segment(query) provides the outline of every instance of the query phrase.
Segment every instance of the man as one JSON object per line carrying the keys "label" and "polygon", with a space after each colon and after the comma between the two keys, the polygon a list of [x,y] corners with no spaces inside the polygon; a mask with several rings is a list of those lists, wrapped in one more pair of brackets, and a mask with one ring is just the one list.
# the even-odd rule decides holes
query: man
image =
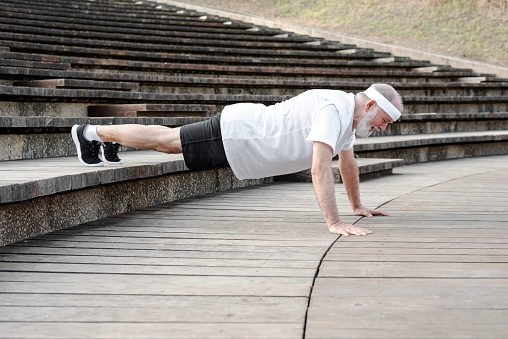
{"label": "man", "polygon": [[331,167],[332,158],[339,153],[339,168],[349,200],[355,214],[368,217],[375,215],[390,215],[385,212],[368,209],[361,204],[359,189],[358,169],[353,151],[355,136],[368,137],[373,130],[385,131],[387,125],[400,117],[403,106],[401,96],[388,84],[374,84],[365,91],[356,95],[336,90],[310,90],[288,100],[268,107],[262,104],[244,103],[226,106],[222,112],[209,120],[176,128],[160,126],[128,125],[105,126],[75,125],[72,129],[72,136],[77,148],[79,161],[88,166],[102,166],[104,162],[97,156],[103,142],[107,161],[118,164],[120,160],[116,154],[118,148],[115,143],[137,148],[150,149],[167,153],[183,153],[186,166],[193,170],[230,166],[238,179],[258,178],[292,173],[311,168],[313,185],[318,202],[330,232],[341,235],[365,235],[373,232],[345,223],[340,220],[335,198],[334,183]]}

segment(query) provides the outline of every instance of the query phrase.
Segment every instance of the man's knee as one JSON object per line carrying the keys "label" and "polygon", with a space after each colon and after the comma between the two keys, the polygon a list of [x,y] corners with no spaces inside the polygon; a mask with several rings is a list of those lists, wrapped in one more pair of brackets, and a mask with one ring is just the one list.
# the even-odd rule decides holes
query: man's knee
{"label": "man's knee", "polygon": [[180,128],[160,128],[163,126],[159,126],[156,130],[155,134],[156,144],[155,150],[166,153],[173,154],[181,153],[182,149],[180,137]]}

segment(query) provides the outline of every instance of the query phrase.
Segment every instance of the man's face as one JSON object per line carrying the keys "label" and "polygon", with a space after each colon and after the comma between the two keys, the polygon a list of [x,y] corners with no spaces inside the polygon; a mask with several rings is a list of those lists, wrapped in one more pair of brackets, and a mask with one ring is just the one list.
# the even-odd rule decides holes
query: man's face
{"label": "man's face", "polygon": [[371,108],[357,125],[355,134],[359,137],[368,137],[374,131],[384,131],[389,123],[392,123],[393,121],[388,114],[381,109],[377,105],[371,106]]}
{"label": "man's face", "polygon": [[373,111],[369,112],[361,119],[356,128],[355,134],[359,137],[364,138],[369,137],[372,132],[373,132],[375,128],[376,127],[371,124],[371,122],[375,117],[377,113],[376,109]]}

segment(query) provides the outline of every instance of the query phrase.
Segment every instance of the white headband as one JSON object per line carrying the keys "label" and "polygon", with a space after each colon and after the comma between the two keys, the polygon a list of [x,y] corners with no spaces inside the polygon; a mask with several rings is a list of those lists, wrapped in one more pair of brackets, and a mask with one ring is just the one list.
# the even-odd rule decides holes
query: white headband
{"label": "white headband", "polygon": [[400,118],[401,114],[401,112],[379,92],[371,86],[363,93],[372,100],[375,100],[378,106],[384,111],[395,121]]}

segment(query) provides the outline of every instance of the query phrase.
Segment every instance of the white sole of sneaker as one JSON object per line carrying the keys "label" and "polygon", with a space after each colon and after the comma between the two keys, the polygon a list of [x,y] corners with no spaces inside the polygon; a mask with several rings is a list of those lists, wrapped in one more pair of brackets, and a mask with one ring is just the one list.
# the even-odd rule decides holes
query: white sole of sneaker
{"label": "white sole of sneaker", "polygon": [[83,161],[81,157],[81,149],[79,140],[77,134],[77,129],[79,125],[74,125],[71,130],[71,132],[72,138],[76,146],[78,155],[78,158],[81,164],[82,164],[89,167],[99,167],[104,166],[104,163],[102,162],[95,164],[88,164]]}
{"label": "white sole of sneaker", "polygon": [[102,157],[102,158],[104,162],[109,164],[118,165],[123,164],[123,160],[121,160],[118,162],[111,162],[106,159],[104,152],[104,147],[101,147]]}

